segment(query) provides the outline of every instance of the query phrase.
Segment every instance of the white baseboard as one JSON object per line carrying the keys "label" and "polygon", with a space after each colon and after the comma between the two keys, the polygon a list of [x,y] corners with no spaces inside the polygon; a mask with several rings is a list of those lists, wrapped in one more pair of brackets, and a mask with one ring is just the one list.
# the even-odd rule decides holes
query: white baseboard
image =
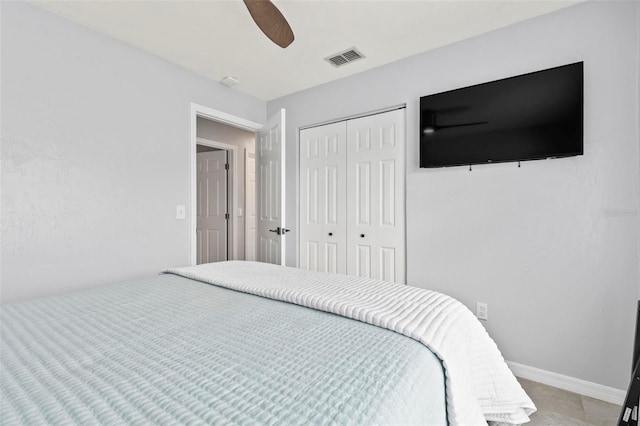
{"label": "white baseboard", "polygon": [[623,405],[626,395],[626,391],[621,390],[587,381],[521,364],[509,361],[507,361],[508,366],[516,376],[522,378],[583,395],[619,405]]}

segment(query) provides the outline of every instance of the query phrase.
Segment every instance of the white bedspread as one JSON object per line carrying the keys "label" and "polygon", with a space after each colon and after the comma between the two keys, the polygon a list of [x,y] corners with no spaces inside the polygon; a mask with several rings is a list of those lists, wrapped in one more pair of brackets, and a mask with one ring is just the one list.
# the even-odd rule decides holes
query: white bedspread
{"label": "white bedspread", "polygon": [[441,359],[445,370],[448,418],[451,425],[481,425],[488,421],[501,423],[520,424],[527,422],[530,414],[536,411],[535,405],[523,390],[507,366],[496,345],[479,322],[467,308],[455,299],[440,293],[410,286],[343,275],[312,272],[298,269],[254,262],[233,261],[170,269],[163,272],[174,274],[243,292],[292,303],[358,320],[401,333],[422,343]]}

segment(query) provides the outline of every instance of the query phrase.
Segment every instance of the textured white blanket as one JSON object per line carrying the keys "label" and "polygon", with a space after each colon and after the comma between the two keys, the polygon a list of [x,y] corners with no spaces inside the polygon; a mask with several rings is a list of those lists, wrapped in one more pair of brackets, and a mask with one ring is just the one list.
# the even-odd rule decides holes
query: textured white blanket
{"label": "textured white blanket", "polygon": [[526,423],[536,409],[507,366],[496,345],[479,322],[467,308],[455,299],[440,293],[410,286],[343,275],[312,272],[298,269],[254,262],[233,261],[170,269],[163,272],[174,274],[243,292],[292,303],[358,320],[401,333],[422,343],[441,359],[445,370],[447,407],[449,423],[453,426],[479,425],[491,422],[514,424]]}

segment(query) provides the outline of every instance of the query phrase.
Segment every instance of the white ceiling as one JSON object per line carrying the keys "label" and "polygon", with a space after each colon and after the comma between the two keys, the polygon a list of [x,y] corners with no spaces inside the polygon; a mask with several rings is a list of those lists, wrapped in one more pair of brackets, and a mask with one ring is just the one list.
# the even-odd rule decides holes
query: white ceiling
{"label": "white ceiling", "polygon": [[[286,50],[278,47],[263,35],[253,22],[241,0],[211,0],[207,1],[167,0],[54,1],[32,1],[46,9],[98,31],[138,47],[217,81],[228,75],[241,80],[236,89],[264,100],[269,100],[382,65],[390,62],[499,28],[574,4],[581,0],[433,0],[411,1],[389,0],[383,1],[273,0],[294,30],[295,40]],[[367,57],[340,68],[334,68],[323,58],[355,46]]]}

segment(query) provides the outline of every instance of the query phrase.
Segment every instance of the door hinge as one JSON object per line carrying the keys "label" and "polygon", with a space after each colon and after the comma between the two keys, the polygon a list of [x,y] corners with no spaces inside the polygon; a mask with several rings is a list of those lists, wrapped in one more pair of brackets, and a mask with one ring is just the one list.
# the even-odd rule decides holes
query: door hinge
{"label": "door hinge", "polygon": [[230,167],[228,162],[227,164],[226,162],[225,166],[225,170],[229,170]]}
{"label": "door hinge", "polygon": [[230,215],[229,213],[225,213],[225,219],[228,220],[230,219]]}

